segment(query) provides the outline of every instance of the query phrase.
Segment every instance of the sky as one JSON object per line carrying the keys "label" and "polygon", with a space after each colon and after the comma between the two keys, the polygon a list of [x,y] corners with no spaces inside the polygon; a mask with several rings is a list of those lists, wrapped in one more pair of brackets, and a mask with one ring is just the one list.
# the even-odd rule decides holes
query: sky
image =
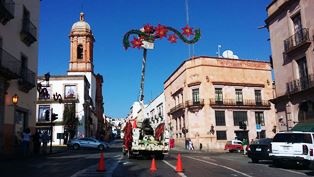
{"label": "sky", "polygon": [[163,83],[183,62],[193,56],[217,56],[218,46],[221,45],[220,54],[226,50],[230,50],[241,59],[268,61],[271,54],[268,29],[264,28],[260,29],[257,28],[265,25],[264,21],[267,17],[266,7],[272,0],[151,0],[42,0],[40,3],[39,52],[38,75],[41,76],[48,72],[52,75],[66,75],[68,68],[70,49],[69,35],[72,25],[79,20],[79,12],[84,12],[86,22],[90,25],[95,38],[94,49],[94,73],[102,75],[104,80],[103,85],[104,109],[106,115],[115,118],[126,118],[132,105],[139,97],[141,73],[143,50],[134,48],[124,49],[122,42],[125,33],[133,29],[141,29],[146,23],[155,26],[159,24],[169,26],[181,31],[187,24],[194,29],[201,29],[201,38],[195,45],[189,46],[178,39],[176,43],[172,44],[166,39],[155,40],[154,49],[147,52],[147,57],[144,90],[144,102],[148,103],[163,92]]}

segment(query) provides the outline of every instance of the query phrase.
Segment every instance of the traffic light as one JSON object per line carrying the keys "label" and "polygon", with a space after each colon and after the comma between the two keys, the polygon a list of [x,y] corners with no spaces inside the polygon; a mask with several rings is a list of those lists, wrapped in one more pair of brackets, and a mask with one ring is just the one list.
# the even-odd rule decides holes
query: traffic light
{"label": "traffic light", "polygon": [[48,110],[46,110],[44,114],[45,120],[47,121],[51,120],[49,119],[50,117],[50,111]]}
{"label": "traffic light", "polygon": [[56,120],[57,118],[58,120],[58,114],[54,113],[52,113],[51,118],[51,120],[52,122]]}

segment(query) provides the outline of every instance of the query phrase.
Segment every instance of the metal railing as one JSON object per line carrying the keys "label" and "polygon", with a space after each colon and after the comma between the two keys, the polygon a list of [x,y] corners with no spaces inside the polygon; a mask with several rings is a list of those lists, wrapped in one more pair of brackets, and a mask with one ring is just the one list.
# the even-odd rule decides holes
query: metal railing
{"label": "metal railing", "polygon": [[29,44],[30,44],[36,41],[37,39],[37,29],[35,25],[29,20],[31,19],[25,18],[23,20],[23,24],[21,33],[25,35],[24,39],[23,40],[27,42]]}
{"label": "metal railing", "polygon": [[234,99],[223,99],[223,101],[217,101],[214,99],[210,99],[210,105],[221,106],[252,106],[256,107],[261,106],[270,106],[270,104],[268,100],[265,100],[257,101],[253,99],[247,99],[240,102]]}
{"label": "metal railing", "polygon": [[174,107],[170,109],[170,113],[176,112],[177,111],[181,109],[184,109],[184,104],[182,103],[180,103]]}
{"label": "metal railing", "polygon": [[10,20],[14,18],[14,16],[15,4],[13,0],[0,0],[0,21],[4,24],[5,24]]}
{"label": "metal railing", "polygon": [[35,72],[34,72],[27,68],[21,68],[21,76],[20,80],[21,84],[25,83],[26,84],[31,86],[29,87],[34,87],[36,85],[35,82],[36,84],[35,79],[36,75]]}
{"label": "metal railing", "polygon": [[204,99],[199,99],[201,100],[189,100],[185,102],[187,107],[196,106],[203,106],[204,104]]}
{"label": "metal railing", "polygon": [[21,61],[17,59],[12,55],[6,51],[4,49],[0,48],[0,73],[6,77],[10,79],[15,79],[19,77],[20,77],[21,65]]}
{"label": "metal railing", "polygon": [[298,79],[292,81],[287,83],[287,91],[290,95],[291,94],[305,90],[309,88],[310,88],[314,87],[314,74],[311,74],[306,77]]}
{"label": "metal railing", "polygon": [[288,38],[285,41],[284,39],[284,44],[285,52],[287,52],[291,50],[293,48],[302,44],[307,41],[309,41],[309,32],[308,28],[302,28],[293,35]]}

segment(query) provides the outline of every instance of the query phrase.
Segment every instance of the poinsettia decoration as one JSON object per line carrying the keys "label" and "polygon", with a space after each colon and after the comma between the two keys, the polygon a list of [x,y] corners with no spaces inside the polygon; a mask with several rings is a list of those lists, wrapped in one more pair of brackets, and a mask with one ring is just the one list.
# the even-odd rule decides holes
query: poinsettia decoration
{"label": "poinsettia decoration", "polygon": [[[180,32],[172,27],[166,26],[160,24],[155,27],[149,24],[145,24],[142,30],[131,30],[127,32],[124,36],[123,40],[123,44],[125,49],[129,48],[132,43],[132,47],[140,49],[143,45],[143,41],[153,42],[157,39],[167,38],[170,43],[176,43],[178,38],[182,40],[184,43],[191,44],[196,43],[200,38],[200,30],[198,29],[194,30],[188,25],[187,25],[183,28],[181,28],[183,32]],[[136,35],[138,36],[134,37],[130,45],[129,37],[132,35]],[[190,36],[194,34],[194,38],[190,39],[185,38]],[[170,31],[174,32],[172,34],[168,34],[169,30]]]}

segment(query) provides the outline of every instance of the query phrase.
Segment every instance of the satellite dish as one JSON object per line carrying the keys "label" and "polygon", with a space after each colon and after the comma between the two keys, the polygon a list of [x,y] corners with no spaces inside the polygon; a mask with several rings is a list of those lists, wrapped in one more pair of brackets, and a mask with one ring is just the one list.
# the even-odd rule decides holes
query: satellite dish
{"label": "satellite dish", "polygon": [[233,52],[231,50],[227,50],[223,52],[222,55],[224,58],[233,58]]}

